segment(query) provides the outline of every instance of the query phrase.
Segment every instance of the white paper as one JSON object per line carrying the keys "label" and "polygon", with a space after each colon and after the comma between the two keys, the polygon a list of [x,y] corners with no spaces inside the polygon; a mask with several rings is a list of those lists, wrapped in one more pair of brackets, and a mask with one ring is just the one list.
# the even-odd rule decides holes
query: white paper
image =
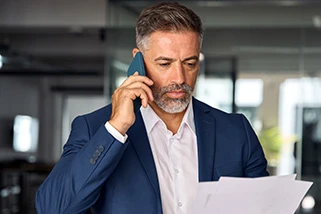
{"label": "white paper", "polygon": [[312,184],[312,182],[300,181],[295,180],[296,175],[288,175],[286,176],[272,176],[257,178],[243,178],[223,177],[222,176],[218,182],[211,182],[199,183],[194,208],[192,214],[262,214],[293,214],[299,205],[304,196]]}
{"label": "white paper", "polygon": [[251,178],[254,179],[286,179],[295,180],[297,175],[298,174],[290,174],[292,175],[288,175],[272,176],[268,176],[256,178]]}
{"label": "white paper", "polygon": [[192,212],[190,213],[199,213],[199,214],[207,212],[205,210],[205,209],[208,205],[208,204],[211,200],[217,186],[218,182],[202,182],[198,184],[195,200],[194,206]]}

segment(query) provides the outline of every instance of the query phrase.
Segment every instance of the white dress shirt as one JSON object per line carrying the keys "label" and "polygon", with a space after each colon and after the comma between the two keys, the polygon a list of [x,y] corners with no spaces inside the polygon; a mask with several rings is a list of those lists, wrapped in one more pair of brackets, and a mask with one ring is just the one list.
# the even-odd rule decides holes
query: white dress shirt
{"label": "white dress shirt", "polygon": [[[154,159],[157,172],[160,189],[162,204],[163,214],[185,214],[189,213],[193,204],[196,191],[196,186],[198,182],[198,166],[197,143],[195,131],[193,108],[191,101],[184,116],[177,133],[175,134],[168,130],[165,124],[153,110],[150,106],[140,109],[142,114]],[[107,122],[105,125],[106,129],[117,139],[122,142],[126,142],[127,136],[123,136]]]}

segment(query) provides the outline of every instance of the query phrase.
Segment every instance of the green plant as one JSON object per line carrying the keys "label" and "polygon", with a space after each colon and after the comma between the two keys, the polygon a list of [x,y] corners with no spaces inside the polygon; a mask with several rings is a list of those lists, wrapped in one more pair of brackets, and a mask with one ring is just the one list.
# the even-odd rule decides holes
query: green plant
{"label": "green plant", "polygon": [[262,130],[259,135],[259,138],[265,154],[267,160],[269,165],[271,166],[275,166],[278,164],[279,160],[280,151],[282,146],[282,138],[278,127],[270,127],[272,128],[267,128]]}

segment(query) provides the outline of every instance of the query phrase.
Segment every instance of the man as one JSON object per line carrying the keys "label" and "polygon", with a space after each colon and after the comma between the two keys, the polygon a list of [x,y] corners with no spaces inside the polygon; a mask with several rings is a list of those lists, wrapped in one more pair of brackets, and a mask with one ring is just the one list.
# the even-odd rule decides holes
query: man
{"label": "man", "polygon": [[[112,96],[112,104],[89,114],[77,117],[73,122],[71,133],[60,160],[37,192],[37,209],[39,213],[85,213],[90,207],[94,213],[136,214],[161,214],[186,213],[190,212],[195,197],[196,185],[199,181],[216,181],[221,176],[255,177],[267,175],[265,158],[257,138],[245,117],[241,115],[224,113],[205,104],[192,97],[199,68],[199,57],[203,36],[201,20],[193,11],[176,3],[162,3],[146,9],[139,16],[136,28],[136,37],[137,47],[133,51],[133,56],[139,51],[143,54],[147,76],[141,76],[136,73],[125,80]],[[136,114],[133,109],[133,102],[138,96],[142,101],[142,108]]]}

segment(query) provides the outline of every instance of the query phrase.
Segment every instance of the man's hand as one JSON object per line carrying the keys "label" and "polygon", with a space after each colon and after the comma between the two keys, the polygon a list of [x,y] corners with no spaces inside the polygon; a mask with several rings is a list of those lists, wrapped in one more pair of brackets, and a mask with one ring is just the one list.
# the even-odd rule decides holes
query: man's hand
{"label": "man's hand", "polygon": [[135,120],[135,116],[133,102],[137,97],[141,98],[143,107],[147,107],[149,101],[153,101],[153,97],[151,89],[149,87],[153,85],[153,81],[147,77],[138,75],[138,72],[135,72],[135,74],[127,78],[114,92],[112,96],[112,114],[109,123],[117,130],[123,135],[125,135],[127,131],[133,124]]}

